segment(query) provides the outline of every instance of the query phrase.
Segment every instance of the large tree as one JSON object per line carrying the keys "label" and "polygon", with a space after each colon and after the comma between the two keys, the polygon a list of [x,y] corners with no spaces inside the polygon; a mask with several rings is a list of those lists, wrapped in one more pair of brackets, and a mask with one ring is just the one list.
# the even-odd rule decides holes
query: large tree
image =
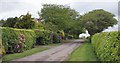
{"label": "large tree", "polygon": [[85,14],[79,18],[80,22],[84,25],[81,27],[83,27],[88,30],[88,31],[90,35],[95,35],[93,34],[98,33],[104,30],[105,29],[106,29],[110,26],[112,26],[116,24],[117,22],[118,21],[114,18],[115,14],[114,16],[113,14],[102,9],[100,9],[91,11],[90,12]]}
{"label": "large tree", "polygon": [[[77,27],[75,23],[76,23],[77,19],[77,18],[79,15],[79,13],[75,11],[76,10],[69,8],[71,7],[66,7],[62,5],[48,4],[44,4],[42,9],[41,12],[42,13],[39,13],[40,16],[42,20],[45,20],[43,21],[45,24],[51,22],[55,27],[56,25],[57,29],[62,30],[64,30],[65,33],[72,34],[76,34],[77,31],[77,35],[79,33],[80,35],[81,31],[82,28],[78,27],[80,28]],[[73,32],[73,28],[75,31],[75,29],[78,30]]]}
{"label": "large tree", "polygon": [[48,4],[44,4],[42,9],[41,12],[41,16],[40,17],[45,20],[43,21],[46,23],[51,22],[55,25],[57,25],[59,29],[64,29],[68,28],[69,22],[70,20],[71,22],[69,12],[70,9],[68,8],[63,7],[65,6],[60,5]]}

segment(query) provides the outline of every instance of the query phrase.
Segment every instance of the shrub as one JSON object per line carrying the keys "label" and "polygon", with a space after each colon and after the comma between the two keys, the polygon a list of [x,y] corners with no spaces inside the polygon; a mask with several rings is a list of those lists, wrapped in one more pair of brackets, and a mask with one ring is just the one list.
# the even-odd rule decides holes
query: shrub
{"label": "shrub", "polygon": [[37,36],[36,41],[36,45],[45,45],[55,43],[60,43],[61,41],[59,40],[61,40],[59,36],[59,33],[53,32],[46,30],[41,30],[38,29],[34,30]]}
{"label": "shrub", "polygon": [[36,39],[36,45],[46,45],[52,43],[49,41],[53,39],[50,38],[50,32],[49,31],[36,29],[37,30],[34,30],[36,34],[37,38]]}
{"label": "shrub", "polygon": [[97,57],[102,61],[112,61],[119,62],[120,58],[120,54],[119,56],[120,52],[117,50],[120,50],[120,40],[118,38],[120,38],[120,37],[118,37],[118,32],[105,32],[103,33],[98,33],[94,35],[93,35],[92,39],[92,43],[94,47]]}
{"label": "shrub", "polygon": [[60,37],[57,33],[53,33],[53,43],[60,43]]}
{"label": "shrub", "polygon": [[[34,46],[35,42],[36,38],[35,40],[36,36],[34,32],[35,31],[23,29],[19,29],[7,28],[1,28],[2,30],[2,43],[5,48],[5,51],[8,53],[15,53],[17,49],[18,50],[20,50],[15,47],[18,46],[19,47],[20,46],[19,42],[20,44],[20,37],[21,39],[20,34],[23,34],[25,37],[25,43],[23,44],[22,42],[22,48],[19,49],[23,50],[27,50],[30,49]],[[24,47],[25,46],[27,47]],[[19,45],[18,45],[18,44],[19,44]]]}

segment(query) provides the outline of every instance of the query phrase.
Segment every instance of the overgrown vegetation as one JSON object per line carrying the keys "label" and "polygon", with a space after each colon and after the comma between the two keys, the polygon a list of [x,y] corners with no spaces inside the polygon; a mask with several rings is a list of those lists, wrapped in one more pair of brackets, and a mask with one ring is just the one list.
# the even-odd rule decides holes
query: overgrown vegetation
{"label": "overgrown vegetation", "polygon": [[105,32],[103,33],[98,33],[94,35],[93,34],[92,41],[92,45],[93,45],[98,58],[102,61],[114,61],[114,63],[120,62],[120,51],[119,53],[120,47],[120,42],[119,38],[120,38],[118,35],[118,33],[120,33],[120,32]]}

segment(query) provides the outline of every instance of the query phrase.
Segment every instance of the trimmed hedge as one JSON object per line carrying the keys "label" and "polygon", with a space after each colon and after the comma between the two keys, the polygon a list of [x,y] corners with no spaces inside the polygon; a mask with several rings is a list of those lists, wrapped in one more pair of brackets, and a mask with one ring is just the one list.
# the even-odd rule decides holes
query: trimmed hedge
{"label": "trimmed hedge", "polygon": [[98,33],[92,36],[92,45],[94,46],[95,52],[97,56],[100,60],[101,61],[114,61],[114,63],[119,62],[120,60],[120,50],[119,52],[120,48],[120,39],[119,41],[120,37],[119,35],[118,37],[118,33],[120,33],[120,32],[116,32],[118,31],[114,32],[108,32]]}
{"label": "trimmed hedge", "polygon": [[[13,28],[4,28],[3,26],[1,29],[2,29],[2,43],[5,48],[6,53],[15,53],[17,49],[18,50],[18,46],[20,47],[18,44],[20,43],[21,40],[21,36],[20,35],[24,35],[25,36],[25,43],[22,43],[22,47],[20,48],[20,50],[28,50],[34,47],[35,41],[36,41],[36,35],[35,35],[35,32],[33,30],[26,30],[26,29],[13,29]],[[17,46],[17,48],[16,47]],[[17,45],[18,45],[18,46]],[[24,46],[24,47],[23,47]]]}
{"label": "trimmed hedge", "polygon": [[37,29],[31,29],[33,30],[29,29],[18,29],[12,28],[0,27],[0,28],[2,32],[1,35],[2,33],[2,38],[0,40],[2,40],[0,44],[4,45],[3,46],[3,51],[4,49],[7,54],[10,53],[17,53],[25,51],[23,50],[28,50],[32,48],[36,45],[45,45],[55,43],[60,43],[62,38],[60,37],[62,37],[60,33],[58,33],[50,31]]}

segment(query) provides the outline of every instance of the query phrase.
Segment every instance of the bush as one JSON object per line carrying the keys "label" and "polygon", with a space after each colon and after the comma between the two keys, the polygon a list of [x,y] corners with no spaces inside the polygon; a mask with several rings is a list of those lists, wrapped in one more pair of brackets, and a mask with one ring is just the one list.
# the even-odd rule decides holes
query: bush
{"label": "bush", "polygon": [[50,32],[49,31],[36,29],[37,30],[34,30],[36,34],[37,38],[36,39],[36,45],[46,45],[52,43],[49,41],[53,39],[50,38]]}
{"label": "bush", "polygon": [[120,40],[118,38],[120,38],[120,37],[118,37],[118,33],[120,33],[120,32],[105,32],[103,33],[98,33],[94,35],[93,35],[92,39],[92,43],[93,45],[98,58],[102,61],[112,61],[119,62],[120,58],[120,52],[117,50],[120,50]]}
{"label": "bush", "polygon": [[28,50],[32,48],[36,45],[45,45],[53,43],[60,43],[61,41],[61,35],[58,33],[52,32],[47,30],[33,29],[35,30],[23,29],[16,29],[3,27],[1,28],[0,29],[1,29],[3,33],[2,34],[2,43],[7,54],[8,53],[17,53],[15,52],[19,53],[17,52],[23,52],[24,50]]}
{"label": "bush", "polygon": [[61,38],[60,35],[56,33],[53,33],[53,43],[60,43],[61,41],[60,42]]}
{"label": "bush", "polygon": [[[45,45],[55,43],[60,43],[61,42],[60,39],[61,41],[59,34],[59,33],[49,31],[36,29],[37,30],[34,30],[37,36],[36,41],[36,45]],[[58,36],[59,36],[59,37],[58,38]]]}
{"label": "bush", "polygon": [[[19,29],[7,28],[1,28],[2,30],[2,43],[5,48],[5,51],[8,53],[14,53],[19,51],[17,50],[21,50],[18,52],[22,51],[21,52],[24,50],[28,50],[32,48],[34,46],[35,42],[36,38],[35,40],[36,36],[34,32],[35,31],[23,29]],[[21,35],[25,36],[24,38],[24,42],[23,40],[23,37],[21,37]]]}

